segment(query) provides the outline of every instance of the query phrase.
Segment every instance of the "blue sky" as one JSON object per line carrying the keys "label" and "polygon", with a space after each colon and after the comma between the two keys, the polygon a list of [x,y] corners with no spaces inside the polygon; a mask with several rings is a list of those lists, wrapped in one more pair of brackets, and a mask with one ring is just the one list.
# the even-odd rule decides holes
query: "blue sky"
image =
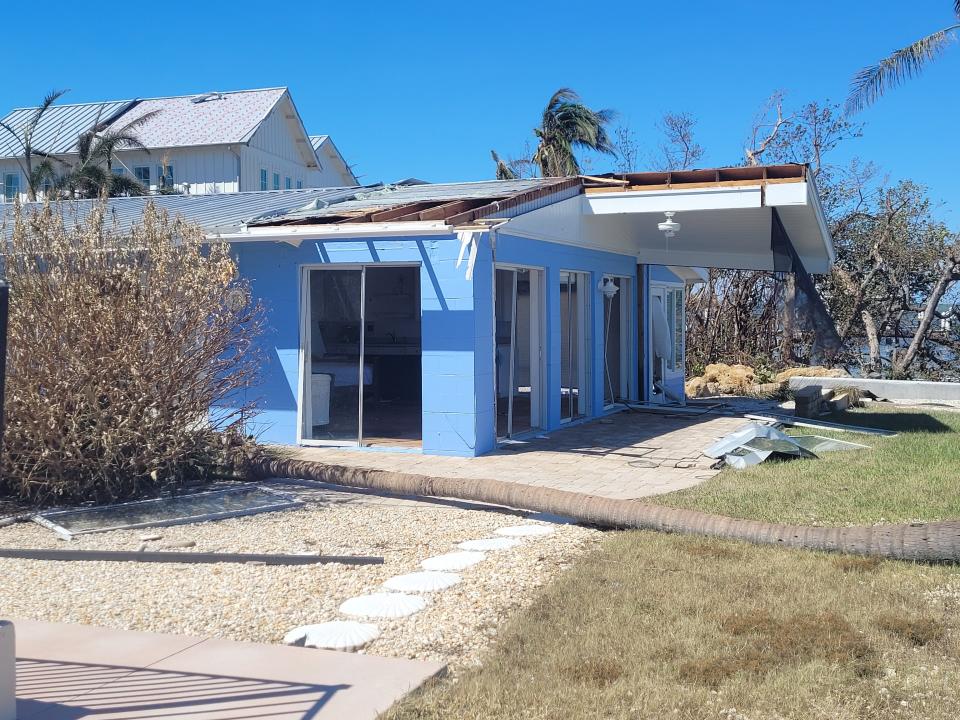
{"label": "blue sky", "polygon": [[[180,2],[122,4],[105,0],[92,9],[84,4],[55,2],[41,7],[57,20],[38,31],[4,32],[5,73],[0,89],[0,107],[32,105],[50,88],[71,88],[64,103],[284,85],[290,88],[310,133],[329,133],[365,183],[414,176],[433,181],[475,180],[492,176],[491,147],[506,155],[520,155],[548,95],[562,85],[576,89],[590,106],[614,108],[651,151],[658,139],[654,124],[665,111],[686,111],[698,119],[698,140],[707,150],[702,166],[738,164],[752,118],[771,91],[784,90],[789,103],[845,99],[850,78],[858,68],[951,21],[952,0],[867,1],[623,3],[545,2],[426,3]],[[867,125],[864,138],[852,141],[835,159],[857,156],[877,162],[894,178],[911,178],[929,186],[932,198],[943,203],[938,213],[956,230],[960,230],[960,182],[957,178],[960,57],[960,43],[918,79],[889,94],[860,117]],[[5,28],[40,27],[39,4],[8,2],[2,13]],[[588,168],[595,173],[613,169],[611,160],[597,159]]]}

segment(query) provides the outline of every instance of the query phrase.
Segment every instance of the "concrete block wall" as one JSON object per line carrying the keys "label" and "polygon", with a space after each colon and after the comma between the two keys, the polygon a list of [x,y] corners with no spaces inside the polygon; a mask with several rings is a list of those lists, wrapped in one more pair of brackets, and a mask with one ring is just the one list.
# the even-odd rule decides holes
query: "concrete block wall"
{"label": "concrete block wall", "polygon": [[[494,419],[489,408],[478,409],[475,391],[478,373],[492,378],[492,354],[489,359],[476,348],[492,341],[492,318],[485,306],[493,304],[484,300],[482,313],[476,313],[475,283],[465,279],[465,267],[455,268],[460,246],[455,236],[436,236],[304,241],[299,247],[274,242],[238,243],[233,247],[242,276],[251,283],[252,294],[262,302],[267,314],[266,328],[260,342],[264,357],[261,385],[253,391],[261,412],[249,426],[265,442],[292,444],[297,443],[297,415],[300,366],[300,295],[301,269],[305,266],[335,267],[349,264],[408,263],[420,265],[423,396],[423,449],[424,453],[469,456],[488,451],[492,447],[486,437],[478,443],[478,414],[483,424]],[[493,277],[489,259],[478,258],[475,277]],[[481,300],[493,290],[480,290]]]}

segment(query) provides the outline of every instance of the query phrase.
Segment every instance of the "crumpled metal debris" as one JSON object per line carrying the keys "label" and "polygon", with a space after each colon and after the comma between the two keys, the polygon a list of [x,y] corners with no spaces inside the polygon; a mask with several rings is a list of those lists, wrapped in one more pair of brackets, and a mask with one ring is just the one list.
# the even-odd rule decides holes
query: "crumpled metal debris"
{"label": "crumpled metal debris", "polygon": [[816,458],[823,452],[863,449],[869,449],[869,446],[815,435],[791,436],[774,427],[757,423],[749,423],[743,427],[721,438],[714,444],[703,451],[706,456],[716,459],[721,459],[736,470],[759,464],[772,456],[787,458]]}

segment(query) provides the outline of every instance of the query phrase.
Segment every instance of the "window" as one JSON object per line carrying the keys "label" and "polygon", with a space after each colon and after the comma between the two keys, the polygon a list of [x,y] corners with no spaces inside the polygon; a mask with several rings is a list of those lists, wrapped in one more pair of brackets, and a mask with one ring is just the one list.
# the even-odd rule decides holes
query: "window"
{"label": "window", "polygon": [[121,167],[117,167],[112,169],[113,174],[119,176],[124,176],[126,172],[125,168]]}
{"label": "window", "polygon": [[168,165],[164,166],[157,166],[158,183],[160,188],[173,188],[174,180],[174,173],[172,165]]}
{"label": "window", "polygon": [[20,177],[19,173],[6,173],[4,176],[4,197],[5,201],[10,202],[14,201],[20,195]]}
{"label": "window", "polygon": [[151,185],[151,172],[149,166],[138,166],[134,168],[134,174],[137,180],[145,187],[149,189]]}
{"label": "window", "polygon": [[260,169],[260,191],[268,191],[268,174],[266,169]]}
{"label": "window", "polygon": [[298,179],[296,183],[296,188],[298,189],[302,189],[303,187],[303,181]]}
{"label": "window", "polygon": [[284,186],[286,190],[290,190],[292,187],[291,178],[286,176],[285,181],[285,186]]}
{"label": "window", "polygon": [[280,190],[280,177],[279,173],[274,172],[272,177],[273,185],[273,190]]}

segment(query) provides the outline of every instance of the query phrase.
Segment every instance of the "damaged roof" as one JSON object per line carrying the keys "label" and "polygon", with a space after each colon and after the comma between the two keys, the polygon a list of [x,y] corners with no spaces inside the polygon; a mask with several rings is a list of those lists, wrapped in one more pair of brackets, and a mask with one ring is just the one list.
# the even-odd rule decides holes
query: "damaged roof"
{"label": "damaged roof", "polygon": [[[486,217],[510,217],[580,193],[582,185],[579,178],[538,179],[440,184],[400,184],[198,195],[162,195],[108,199],[107,206],[110,219],[120,231],[128,229],[140,219],[148,203],[203,227],[210,235],[235,233],[249,227],[346,224],[432,220],[453,226],[467,224]],[[55,203],[67,221],[78,222],[86,217],[99,200],[77,200]],[[0,227],[6,226],[8,233],[14,205],[0,205]],[[29,210],[42,208],[42,203],[24,205]]]}
{"label": "damaged roof", "polygon": [[440,221],[451,226],[469,223],[485,218],[513,216],[559,200],[558,195],[572,196],[580,193],[582,179],[575,177],[438,184],[407,184],[358,189],[353,197],[332,202],[320,199],[302,208],[252,220],[249,226],[269,226],[347,224],[377,222]]}

